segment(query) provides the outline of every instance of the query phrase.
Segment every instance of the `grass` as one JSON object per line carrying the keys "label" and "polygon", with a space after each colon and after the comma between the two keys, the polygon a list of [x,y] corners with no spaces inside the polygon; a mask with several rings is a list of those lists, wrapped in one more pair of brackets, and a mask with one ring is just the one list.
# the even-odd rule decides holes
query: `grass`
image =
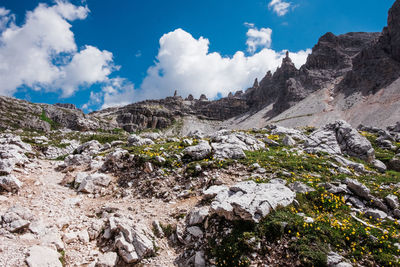
{"label": "grass", "polygon": [[55,122],[51,119],[48,117],[47,116],[45,111],[43,108],[41,115],[39,117],[41,120],[46,122],[50,124],[51,128],[51,130],[55,130],[59,128],[60,128],[60,124],[56,122]]}

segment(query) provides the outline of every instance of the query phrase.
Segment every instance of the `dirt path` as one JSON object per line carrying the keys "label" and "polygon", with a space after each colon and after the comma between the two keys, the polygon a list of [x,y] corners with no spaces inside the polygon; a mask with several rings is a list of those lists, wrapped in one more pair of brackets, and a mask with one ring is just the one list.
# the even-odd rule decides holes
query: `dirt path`
{"label": "dirt path", "polygon": [[[54,241],[58,235],[58,241],[65,233],[78,232],[89,230],[93,222],[101,220],[95,212],[104,207],[111,208],[123,214],[128,214],[137,222],[142,222],[151,227],[153,221],[157,220],[165,224],[177,222],[172,215],[181,212],[188,212],[198,201],[197,197],[181,201],[167,203],[157,199],[140,199],[130,196],[123,198],[116,198],[110,195],[98,198],[91,198],[87,195],[78,193],[72,189],[59,184],[64,177],[63,173],[55,171],[57,162],[51,161],[39,160],[25,173],[16,173],[16,175],[24,184],[18,195],[0,195],[0,214],[4,214],[10,207],[18,205],[29,209],[33,216],[37,230],[36,233],[8,234],[0,234],[0,266],[25,266],[25,260],[28,248],[33,245],[53,245],[58,243]],[[66,266],[90,266],[94,261],[99,253],[95,240],[87,242],[78,239],[68,244],[64,244]],[[177,255],[175,251],[169,247],[166,238],[157,240],[157,245],[160,249],[157,256],[145,262],[145,266],[174,266],[173,262]]]}

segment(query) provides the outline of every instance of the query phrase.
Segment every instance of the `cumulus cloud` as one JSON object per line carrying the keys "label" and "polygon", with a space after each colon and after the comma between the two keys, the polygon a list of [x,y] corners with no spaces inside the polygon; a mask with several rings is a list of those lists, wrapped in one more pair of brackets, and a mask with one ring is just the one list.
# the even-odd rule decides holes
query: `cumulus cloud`
{"label": "cumulus cloud", "polygon": [[[274,72],[281,63],[286,51],[275,51],[269,48],[265,48],[252,55],[247,56],[241,51],[236,52],[232,57],[224,57],[220,54],[215,52],[209,52],[209,40],[203,37],[196,39],[189,33],[181,29],[178,29],[162,36],[160,40],[160,46],[155,65],[151,66],[147,71],[147,75],[135,96],[135,100],[142,100],[150,98],[161,98],[173,95],[174,90],[178,90],[179,95],[185,96],[192,94],[197,97],[204,93],[210,98],[215,98],[220,94],[224,96],[233,91],[246,89],[251,86],[255,78],[263,78],[268,70]],[[291,58],[298,68],[305,63],[307,57],[311,50],[307,50],[290,53]]]}
{"label": "cumulus cloud", "polygon": [[291,5],[291,3],[280,0],[273,0],[268,4],[268,8],[273,10],[278,16],[283,16],[287,14]]}
{"label": "cumulus cloud", "polygon": [[70,21],[85,19],[90,11],[86,6],[76,6],[66,1],[57,0],[52,7],[41,3],[32,11],[27,12],[25,22],[22,26],[15,25],[12,13],[0,7],[0,94],[7,95],[13,95],[20,86],[27,86],[36,90],[54,91],[61,90],[63,97],[68,97],[78,90],[80,86],[88,86],[94,83],[106,81],[108,76],[115,68],[112,61],[112,54],[106,50],[102,51],[93,46],[86,46],[82,49],[78,50],[71,27]]}
{"label": "cumulus cloud", "polygon": [[103,109],[107,108],[127,105],[137,101],[137,96],[138,92],[135,90],[135,86],[128,80],[124,78],[119,77],[115,78],[109,79],[107,81],[99,92],[91,92],[89,101],[81,107],[82,109],[89,112],[92,111],[92,107],[96,107],[100,106],[102,110]]}
{"label": "cumulus cloud", "polygon": [[250,23],[245,23],[245,25],[249,27],[249,29],[247,33],[246,32],[247,38],[246,44],[248,48],[248,52],[253,53],[259,48],[270,48],[272,41],[272,30],[269,28],[261,28],[260,30],[256,28],[254,24]]}

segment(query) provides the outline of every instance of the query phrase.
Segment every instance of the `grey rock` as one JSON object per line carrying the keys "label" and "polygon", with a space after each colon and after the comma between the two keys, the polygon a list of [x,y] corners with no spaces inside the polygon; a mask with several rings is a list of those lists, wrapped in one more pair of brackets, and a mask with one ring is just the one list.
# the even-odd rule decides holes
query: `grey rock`
{"label": "grey rock", "polygon": [[352,204],[357,208],[359,209],[363,209],[365,208],[365,204],[359,199],[355,197],[350,197],[349,196],[348,201]]}
{"label": "grey rock", "polygon": [[148,173],[152,173],[154,170],[153,166],[151,162],[145,162],[144,168],[144,172]]}
{"label": "grey rock", "polygon": [[197,238],[199,238],[203,237],[203,231],[197,226],[191,226],[186,229],[189,234]]}
{"label": "grey rock", "polygon": [[204,252],[202,251],[197,251],[195,254],[194,263],[194,267],[204,267],[206,266],[206,262]]}
{"label": "grey rock", "polygon": [[341,262],[339,263],[334,266],[335,267],[353,267],[353,265],[347,262]]}
{"label": "grey rock", "polygon": [[58,252],[54,250],[47,247],[41,246],[33,246],[28,249],[28,255],[30,255],[26,258],[26,262],[29,267],[62,267],[62,265],[59,259],[61,256]]}
{"label": "grey rock", "polygon": [[365,213],[366,216],[369,217],[373,218],[374,219],[385,219],[388,215],[384,212],[380,210],[374,209],[368,209]]}
{"label": "grey rock", "polygon": [[394,195],[391,194],[387,196],[386,195],[385,200],[391,209],[398,209],[400,207],[398,197]]}
{"label": "grey rock", "polygon": [[212,143],[211,145],[213,149],[214,153],[214,158],[219,159],[241,159],[246,157],[246,156],[241,146],[237,145],[237,144],[217,143]]}
{"label": "grey rock", "polygon": [[296,145],[296,141],[291,137],[288,135],[286,135],[282,141],[283,145],[288,146],[292,146]]}
{"label": "grey rock", "polygon": [[108,253],[100,254],[99,256],[96,263],[95,267],[112,267],[116,266],[118,261],[118,257],[117,253],[113,252],[106,252]]}
{"label": "grey rock", "polygon": [[263,139],[264,142],[271,146],[279,146],[279,143],[267,137]]}
{"label": "grey rock", "polygon": [[339,263],[343,260],[343,257],[336,253],[331,251],[331,252],[328,253],[327,258],[327,265],[330,267],[336,266]]}
{"label": "grey rock", "polygon": [[205,219],[209,214],[209,207],[202,207],[200,208],[196,208],[192,210],[189,214],[187,218],[187,222],[189,226],[197,225],[198,224],[202,224]]}
{"label": "grey rock", "polygon": [[29,221],[21,219],[18,219],[13,221],[9,224],[9,228],[8,228],[10,232],[16,232],[22,229],[27,228],[29,227],[30,223]]}
{"label": "grey rock", "polygon": [[338,155],[335,155],[333,158],[340,164],[347,168],[350,168],[355,170],[356,171],[363,173],[367,173],[367,171],[364,165],[363,164],[354,162],[343,157]]}
{"label": "grey rock", "polygon": [[154,253],[154,249],[153,237],[152,233],[145,225],[141,224],[133,224],[133,222],[127,218],[123,217],[111,217],[109,220],[110,228],[111,232],[114,232],[116,236],[115,241],[115,245],[118,249],[118,253],[126,263],[133,263],[142,260],[142,259],[151,255]]}
{"label": "grey rock", "polygon": [[397,171],[400,171],[400,156],[396,156],[390,160],[388,165],[389,169]]}
{"label": "grey rock", "polygon": [[154,141],[161,138],[162,137],[160,133],[152,132],[146,132],[148,133],[144,133],[140,134],[141,137],[147,139],[153,140]]}
{"label": "grey rock", "polygon": [[156,220],[152,222],[153,229],[155,233],[155,235],[159,238],[165,237],[164,236],[164,232],[161,226],[159,221],[157,220]]}
{"label": "grey rock", "polygon": [[400,219],[400,210],[399,209],[395,209],[393,212],[395,218]]}
{"label": "grey rock", "polygon": [[302,194],[310,192],[315,191],[315,189],[300,182],[295,182],[289,185],[288,186],[291,190],[297,193],[301,193]]}
{"label": "grey rock", "polygon": [[323,128],[320,129],[314,132],[306,139],[305,146],[305,150],[309,153],[315,154],[319,152],[324,152],[330,154],[341,154],[341,150],[339,145],[337,142],[335,133],[333,131]]}
{"label": "grey rock", "polygon": [[211,213],[215,213],[229,220],[241,219],[258,222],[272,210],[280,206],[286,206],[292,203],[295,197],[295,193],[285,186],[281,184],[257,184],[252,181],[247,181],[236,184],[227,190],[225,186],[210,188],[208,194],[216,193],[215,199],[211,204]]}
{"label": "grey rock", "polygon": [[67,232],[69,233],[65,233],[62,238],[64,242],[64,243],[68,244],[76,242],[78,239],[78,233],[74,232]]}
{"label": "grey rock", "polygon": [[187,146],[191,146],[193,144],[193,140],[189,139],[184,139],[182,142],[183,144]]}
{"label": "grey rock", "polygon": [[80,192],[89,193],[93,193],[95,192],[97,187],[106,187],[110,184],[111,180],[111,178],[109,175],[100,173],[96,173],[85,177],[80,184],[78,190]]}
{"label": "grey rock", "polygon": [[349,189],[356,195],[363,198],[368,200],[371,199],[370,190],[369,188],[368,188],[363,184],[356,180],[348,178],[346,178],[344,182],[346,184],[347,184],[348,189]]}
{"label": "grey rock", "polygon": [[4,176],[0,176],[0,188],[1,188],[9,192],[17,192],[22,187],[23,183],[16,178],[15,176],[10,174],[11,175]]}
{"label": "grey rock", "polygon": [[371,163],[374,159],[374,149],[368,140],[357,132],[357,130],[353,128],[346,121],[336,121],[335,123],[327,124],[322,128],[312,133],[306,141],[305,146],[307,152],[312,153],[322,151],[331,154],[344,154],[362,159]]}
{"label": "grey rock", "polygon": [[366,161],[371,162],[374,158],[374,150],[370,142],[366,138],[359,134],[357,130],[351,127],[351,125],[344,121],[338,121],[333,124],[327,126],[334,130],[336,134],[336,138],[340,147],[342,152],[347,155],[357,157]]}
{"label": "grey rock", "polygon": [[82,153],[86,153],[92,155],[96,154],[102,147],[102,146],[97,140],[93,140],[88,142],[87,142],[83,144],[76,149],[77,153],[82,154]]}
{"label": "grey rock", "polygon": [[376,159],[372,161],[373,166],[379,171],[383,173],[387,170],[387,168],[385,164],[379,160]]}
{"label": "grey rock", "polygon": [[90,155],[86,154],[74,154],[76,155],[71,155],[67,156],[64,160],[65,165],[68,166],[79,166],[85,164],[90,164],[91,160],[92,162],[92,158]]}
{"label": "grey rock", "polygon": [[154,142],[154,141],[148,138],[141,138],[141,137],[134,134],[132,134],[128,139],[128,144],[134,146],[152,145],[156,144]]}
{"label": "grey rock", "polygon": [[211,153],[212,148],[211,147],[207,141],[200,141],[198,145],[185,148],[183,151],[184,154],[189,156],[190,157],[194,160],[201,160],[207,158]]}
{"label": "grey rock", "polygon": [[63,242],[59,233],[55,232],[51,232],[49,233],[44,235],[41,239],[41,244],[47,246],[52,246],[56,248],[57,250],[58,251],[63,250],[65,247]]}
{"label": "grey rock", "polygon": [[118,248],[118,253],[126,263],[135,263],[139,261],[139,258],[137,254],[133,245],[127,241],[122,233],[120,233],[115,239],[115,247]]}
{"label": "grey rock", "polygon": [[221,192],[226,192],[230,189],[226,186],[214,185],[203,191],[204,199],[209,199],[213,198],[219,194]]}

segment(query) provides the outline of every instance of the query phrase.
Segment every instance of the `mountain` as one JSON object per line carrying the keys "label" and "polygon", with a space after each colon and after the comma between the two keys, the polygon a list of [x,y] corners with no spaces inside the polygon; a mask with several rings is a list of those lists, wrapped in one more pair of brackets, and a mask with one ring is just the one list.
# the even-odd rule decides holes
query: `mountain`
{"label": "mountain", "polygon": [[203,130],[210,131],[221,128],[239,129],[248,128],[262,128],[271,123],[290,127],[319,126],[340,119],[347,120],[354,128],[361,124],[372,126],[385,127],[396,124],[400,119],[400,4],[397,0],[389,11],[388,24],[381,33],[370,33],[354,32],[336,36],[330,32],[321,37],[304,65],[297,69],[287,53],[280,66],[274,73],[268,72],[260,82],[256,79],[253,86],[245,91],[238,91],[218,100],[209,101],[205,95],[196,100],[191,94],[185,99],[177,95],[158,100],[148,100],[121,107],[109,108],[86,115],[74,107],[67,104],[56,105],[36,104],[5,97],[0,97],[0,105],[3,115],[0,121],[0,128],[24,128],[48,131],[53,127],[64,127],[74,130],[88,130],[121,128],[129,132],[146,129],[160,129],[173,128],[184,133],[194,128],[189,125],[194,124]]}
{"label": "mountain", "polygon": [[293,127],[300,126],[318,126],[340,119],[344,119],[356,127],[360,124],[383,127],[394,124],[399,120],[400,100],[400,31],[400,5],[398,0],[389,11],[388,24],[381,33],[370,33],[354,32],[337,36],[330,32],[321,37],[314,47],[305,64],[299,70],[295,67],[288,53],[275,73],[268,72],[260,82],[256,79],[253,86],[244,92],[239,91],[217,101],[208,101],[205,96],[195,101],[191,95],[185,99],[175,96],[161,100],[145,101],[118,108],[113,108],[93,113],[100,117],[111,116],[121,128],[131,131],[135,129],[169,127],[175,121],[186,118],[188,115],[206,119],[222,121],[221,127],[234,128],[238,129],[243,128],[263,127],[270,123]]}

